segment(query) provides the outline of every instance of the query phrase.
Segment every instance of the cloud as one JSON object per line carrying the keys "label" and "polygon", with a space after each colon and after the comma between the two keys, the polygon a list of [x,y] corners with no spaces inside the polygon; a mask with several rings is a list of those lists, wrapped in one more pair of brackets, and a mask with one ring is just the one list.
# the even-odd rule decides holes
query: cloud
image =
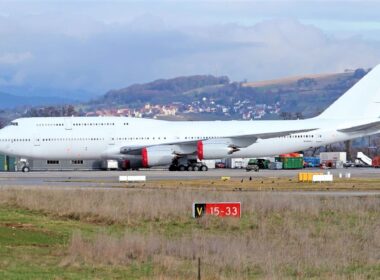
{"label": "cloud", "polygon": [[33,58],[33,55],[29,52],[23,52],[21,53],[5,53],[1,54],[0,52],[0,64],[4,64],[13,65],[20,64]]}
{"label": "cloud", "polygon": [[[204,45],[197,52],[189,53],[174,59],[166,59],[161,61],[160,66],[162,72],[166,71],[171,72],[179,71],[183,74],[200,73],[225,74],[237,80],[247,79],[254,80],[269,79],[273,78],[306,73],[334,72],[343,71],[348,68],[369,67],[380,62],[380,52],[377,43],[368,42],[359,38],[339,39],[324,33],[314,26],[302,24],[295,20],[287,19],[283,20],[269,20],[261,22],[253,26],[245,27],[235,24],[215,26],[209,29],[205,28],[195,31],[196,36],[191,36],[191,31],[187,34],[199,45]],[[219,45],[218,49],[206,48],[214,45]]]}
{"label": "cloud", "polygon": [[[43,88],[51,89],[53,95],[56,89],[75,92],[86,91],[101,94],[110,89],[123,87],[134,83],[150,81],[154,79],[197,74],[229,75],[234,81],[246,79],[253,81],[307,73],[314,73],[343,71],[347,68],[371,67],[380,62],[380,53],[379,42],[352,35],[341,37],[328,33],[314,25],[290,18],[270,19],[264,20],[256,18],[255,23],[242,22],[207,21],[200,12],[201,21],[194,18],[182,21],[178,18],[198,15],[195,7],[186,2],[183,5],[182,13],[177,14],[164,3],[165,12],[152,3],[152,9],[143,9],[136,14],[130,10],[94,9],[92,14],[83,8],[83,3],[75,9],[64,6],[59,14],[55,7],[47,7],[38,13],[35,7],[22,13],[16,10],[6,11],[7,16],[0,16],[0,84],[10,86],[19,86],[36,89]],[[249,9],[241,11],[242,6],[236,5],[230,13],[234,15],[249,15]],[[220,17],[228,12],[221,4],[218,8],[205,5],[207,12],[213,7]],[[170,11],[176,16],[166,16]],[[187,14],[183,11],[187,7]]]}

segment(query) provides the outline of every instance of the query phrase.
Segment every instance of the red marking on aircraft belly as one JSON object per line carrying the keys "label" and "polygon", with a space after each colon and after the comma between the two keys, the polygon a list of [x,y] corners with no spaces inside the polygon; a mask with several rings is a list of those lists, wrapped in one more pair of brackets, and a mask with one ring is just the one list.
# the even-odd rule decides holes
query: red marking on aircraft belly
{"label": "red marking on aircraft belly", "polygon": [[203,142],[202,141],[198,141],[197,146],[197,152],[198,158],[199,160],[203,160],[204,156],[203,146]]}
{"label": "red marking on aircraft belly", "polygon": [[148,149],[144,148],[142,150],[142,165],[143,167],[147,167],[149,166],[148,159],[148,155],[147,150]]}

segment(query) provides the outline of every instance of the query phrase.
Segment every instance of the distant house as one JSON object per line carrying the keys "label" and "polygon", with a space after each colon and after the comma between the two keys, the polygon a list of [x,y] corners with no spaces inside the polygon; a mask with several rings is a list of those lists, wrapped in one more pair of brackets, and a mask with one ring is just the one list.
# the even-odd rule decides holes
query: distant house
{"label": "distant house", "polygon": [[162,111],[164,115],[171,116],[175,116],[178,110],[178,108],[173,106],[163,106]]}

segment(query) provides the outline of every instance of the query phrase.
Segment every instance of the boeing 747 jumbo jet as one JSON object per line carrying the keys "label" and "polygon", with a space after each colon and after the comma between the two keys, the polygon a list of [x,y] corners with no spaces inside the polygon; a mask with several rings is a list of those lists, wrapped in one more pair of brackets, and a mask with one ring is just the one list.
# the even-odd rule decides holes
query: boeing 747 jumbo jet
{"label": "boeing 747 jumbo jet", "polygon": [[[380,133],[380,65],[376,67],[317,117],[305,120],[251,121],[187,121],[175,122],[147,119],[141,119],[122,117],[96,117],[24,118],[16,119],[0,131],[0,152],[8,155],[49,160],[69,159],[73,160],[84,159],[112,159],[125,160],[130,168],[134,168],[170,165],[170,170],[208,170],[205,165],[196,165],[197,160],[239,157],[257,157],[270,156],[307,149],[373,134]],[[28,167],[24,167],[24,171],[29,171]]]}

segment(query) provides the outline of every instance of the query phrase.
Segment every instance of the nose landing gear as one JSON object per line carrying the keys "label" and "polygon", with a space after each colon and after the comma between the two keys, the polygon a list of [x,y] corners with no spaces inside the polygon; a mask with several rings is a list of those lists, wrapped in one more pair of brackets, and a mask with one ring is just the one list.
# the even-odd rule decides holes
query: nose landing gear
{"label": "nose landing gear", "polygon": [[30,172],[30,167],[28,166],[23,166],[22,168],[22,172],[26,173]]}

